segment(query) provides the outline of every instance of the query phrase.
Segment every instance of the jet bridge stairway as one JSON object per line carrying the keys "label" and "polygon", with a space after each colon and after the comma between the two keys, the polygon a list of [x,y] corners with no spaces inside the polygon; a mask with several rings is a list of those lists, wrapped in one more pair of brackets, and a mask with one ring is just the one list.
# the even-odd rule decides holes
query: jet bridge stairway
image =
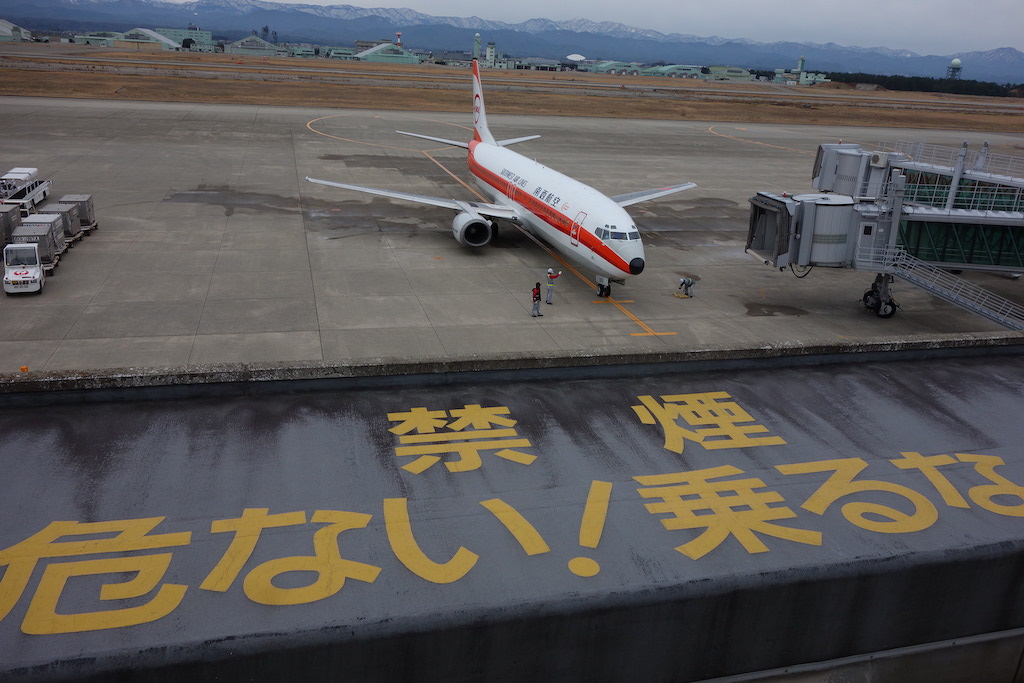
{"label": "jet bridge stairway", "polygon": [[[988,291],[929,263],[916,258],[900,247],[880,249],[861,249],[857,251],[856,270],[867,270],[882,273],[879,278],[895,276],[949,303],[953,304],[1012,330],[1024,331],[1024,307]],[[878,289],[879,279],[874,286],[865,296],[865,304],[869,306],[869,297]],[[887,281],[881,284],[882,293],[887,297]]]}

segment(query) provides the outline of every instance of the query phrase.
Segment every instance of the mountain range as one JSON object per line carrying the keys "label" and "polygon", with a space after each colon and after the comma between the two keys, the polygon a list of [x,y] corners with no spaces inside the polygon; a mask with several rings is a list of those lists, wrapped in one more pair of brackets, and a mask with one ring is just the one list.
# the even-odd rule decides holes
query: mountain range
{"label": "mountain range", "polygon": [[304,42],[335,46],[351,45],[357,40],[389,38],[401,30],[406,47],[435,51],[471,49],[475,32],[486,42],[494,41],[498,50],[511,56],[562,59],[575,52],[588,58],[643,62],[741,66],[752,69],[795,68],[799,57],[806,56],[806,68],[812,71],[943,77],[952,58],[961,59],[964,79],[1017,84],[1024,83],[1024,53],[1010,47],[945,55],[920,55],[907,50],[790,42],[763,43],[750,40],[663,33],[611,22],[596,22],[580,18],[561,22],[538,18],[515,24],[470,17],[436,17],[409,9],[363,8],[346,5],[322,6],[246,0],[197,0],[180,4],[148,0],[4,0],[0,17],[32,30],[84,32],[103,29],[121,31],[138,27],[186,27],[192,23],[212,32],[216,38],[235,40],[267,26],[284,42]]}

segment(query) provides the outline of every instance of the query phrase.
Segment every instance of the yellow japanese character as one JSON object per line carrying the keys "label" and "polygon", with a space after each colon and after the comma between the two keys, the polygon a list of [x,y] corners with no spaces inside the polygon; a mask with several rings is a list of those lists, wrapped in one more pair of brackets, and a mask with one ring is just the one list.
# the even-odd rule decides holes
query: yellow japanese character
{"label": "yellow japanese character", "polygon": [[[995,467],[1006,465],[1004,461],[996,456],[992,456],[956,453],[956,457],[961,461],[975,463],[975,471],[994,483],[990,485],[981,485],[973,487],[968,491],[968,496],[978,505],[984,509],[1004,516],[1024,517],[1024,487],[1013,483],[995,472]],[[1009,496],[1015,498],[1023,502],[1014,505],[1007,505],[993,501],[995,496]]]}
{"label": "yellow japanese character", "polygon": [[948,455],[943,454],[931,456],[924,456],[917,452],[901,452],[903,459],[893,459],[889,461],[897,467],[904,470],[915,469],[921,471],[942,497],[944,502],[950,507],[969,508],[969,504],[953,485],[938,469],[939,467],[956,463],[955,459]]}
{"label": "yellow japanese character", "polygon": [[666,513],[674,516],[662,520],[663,527],[670,530],[689,529],[706,529],[696,539],[677,547],[677,551],[693,559],[698,559],[717,547],[730,536],[735,537],[749,553],[759,553],[769,550],[757,534],[813,545],[821,545],[821,533],[777,525],[772,521],[797,517],[795,512],[784,506],[771,507],[771,503],[785,502],[777,492],[754,490],[766,486],[760,479],[754,478],[711,481],[744,473],[734,466],[722,466],[701,470],[659,475],[633,477],[637,482],[649,488],[641,488],[637,491],[645,498],[661,498],[662,502],[647,503],[645,507],[653,514]]}
{"label": "yellow japanese character", "polygon": [[[643,424],[660,424],[665,436],[664,448],[680,454],[684,449],[684,439],[699,443],[707,450],[786,444],[782,438],[776,436],[754,437],[750,435],[768,432],[767,428],[758,424],[740,424],[754,422],[754,418],[733,401],[723,401],[731,396],[724,392],[704,393],[661,396],[662,404],[651,396],[639,396],[642,405],[631,406]],[[684,420],[688,425],[700,428],[693,430],[685,429],[677,424],[678,419]]]}
{"label": "yellow japanese character", "polygon": [[[393,498],[384,500],[384,515],[386,532],[393,551],[400,562],[416,575],[430,582],[442,584],[452,583],[466,575],[475,565],[479,556],[461,545],[447,562],[435,562],[426,555],[414,538],[406,498]],[[536,529],[514,508],[500,499],[483,500],[480,504],[494,515],[505,527],[529,556],[550,552],[550,548]]]}
{"label": "yellow japanese character", "polygon": [[[254,568],[246,577],[243,583],[244,592],[252,601],[266,605],[291,605],[304,604],[324,599],[337,593],[344,585],[347,577],[368,583],[374,582],[381,571],[379,567],[341,558],[338,546],[338,535],[343,531],[365,528],[372,517],[368,514],[328,510],[317,510],[312,517],[311,522],[328,524],[314,533],[314,556],[286,557],[268,561]],[[303,572],[316,574],[316,580],[309,585],[292,588],[281,588],[273,584],[274,578],[288,572]]]}
{"label": "yellow japanese character", "polygon": [[[27,610],[21,630],[29,634],[51,634],[80,632],[137,625],[157,620],[171,613],[183,599],[187,585],[163,584],[149,602],[136,606],[74,614],[57,614],[57,605],[68,579],[72,577],[126,573],[134,574],[128,581],[102,585],[99,596],[100,601],[126,600],[146,595],[159,585],[171,561],[170,553],[52,563],[47,566]],[[132,552],[189,545],[191,532],[148,535],[165,517],[85,523],[66,521],[53,522],[32,537],[0,552],[0,566],[6,566],[0,585],[0,620],[6,617],[22,595],[39,560],[91,554]],[[57,542],[62,537],[93,536],[103,533],[107,538]]]}
{"label": "yellow japanese character", "polygon": [[[401,467],[407,471],[419,474],[440,461],[445,454],[456,454],[458,458],[444,462],[450,472],[462,472],[478,469],[482,464],[481,451],[494,451],[496,456],[524,465],[530,465],[537,457],[514,449],[530,447],[529,439],[519,438],[514,427],[517,421],[502,416],[510,413],[507,407],[482,407],[478,403],[450,411],[454,420],[449,424],[440,418],[447,415],[444,411],[431,411],[421,407],[408,412],[388,414],[389,420],[403,423],[389,430],[398,435],[401,446],[395,448],[395,454],[400,457],[416,456],[414,460]],[[443,432],[436,431],[447,426],[448,430]],[[491,429],[495,425],[507,428]]]}
{"label": "yellow japanese character", "polygon": [[517,421],[500,416],[510,414],[509,408],[503,406],[484,408],[477,404],[471,404],[462,409],[454,409],[450,411],[450,416],[458,418],[448,425],[449,429],[459,431],[470,425],[475,429],[487,429],[494,425],[498,425],[506,427],[513,427]]}
{"label": "yellow japanese character", "polygon": [[406,498],[384,499],[384,516],[386,532],[393,551],[400,562],[416,575],[428,581],[441,584],[451,583],[463,577],[477,563],[478,555],[460,546],[453,557],[445,563],[434,562],[423,552],[413,537]]}
{"label": "yellow japanese character", "polygon": [[857,493],[877,491],[893,493],[906,499],[913,507],[913,512],[909,514],[883,504],[868,502],[849,502],[841,507],[842,514],[849,521],[860,528],[881,533],[906,533],[919,531],[930,527],[938,518],[937,508],[925,496],[907,487],[889,482],[869,480],[853,481],[868,464],[861,458],[850,458],[776,466],[777,470],[787,475],[823,472],[835,472],[801,507],[817,514],[824,514],[830,505],[840,498]]}
{"label": "yellow japanese character", "polygon": [[388,420],[402,423],[389,429],[394,434],[406,434],[414,430],[418,433],[433,433],[436,429],[443,428],[447,425],[447,415],[446,411],[429,410],[424,407],[417,407],[408,412],[397,412],[388,414]]}
{"label": "yellow japanese character", "polygon": [[[338,546],[338,535],[345,530],[365,528],[372,516],[367,514],[341,511],[319,510],[313,514],[311,522],[328,524],[314,532],[314,555],[279,558],[262,563],[250,571],[243,581],[243,589],[249,600],[266,605],[293,605],[314,602],[334,595],[342,588],[347,577],[370,583],[374,582],[380,571],[379,567],[341,558]],[[234,532],[235,536],[221,560],[199,587],[206,590],[225,591],[230,587],[250,557],[263,529],[305,524],[306,518],[304,511],[269,515],[266,508],[244,510],[240,518],[214,521],[211,526],[212,533]],[[309,585],[293,588],[279,588],[273,584],[273,578],[291,571],[313,573],[317,578]]]}
{"label": "yellow japanese character", "polygon": [[495,450],[495,455],[520,464],[530,465],[537,457],[513,449],[521,447],[531,447],[529,440],[521,438],[509,438],[518,436],[514,429],[495,429],[427,435],[408,435],[400,437],[400,444],[415,444],[396,447],[395,452],[397,456],[421,456],[402,467],[406,470],[418,474],[441,460],[439,454],[458,454],[458,459],[444,462],[446,467],[450,472],[460,472],[478,469],[482,464],[480,451]]}
{"label": "yellow japanese character", "polygon": [[246,508],[240,518],[216,520],[211,523],[211,533],[234,532],[234,536],[227,550],[214,568],[200,586],[201,589],[222,592],[228,590],[251,556],[263,529],[306,524],[306,514],[302,511],[269,515],[269,508]]}

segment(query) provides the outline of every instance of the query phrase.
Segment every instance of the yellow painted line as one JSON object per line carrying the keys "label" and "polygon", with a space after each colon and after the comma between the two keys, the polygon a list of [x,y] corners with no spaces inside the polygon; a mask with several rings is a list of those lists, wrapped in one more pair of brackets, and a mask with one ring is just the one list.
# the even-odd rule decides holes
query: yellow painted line
{"label": "yellow painted line", "polygon": [[[794,152],[801,154],[817,154],[815,152],[787,147],[729,135],[716,131],[712,125],[704,131],[716,136],[740,142],[758,145]],[[865,144],[852,140],[841,139],[837,142],[841,144],[845,142],[850,143]],[[748,129],[740,127],[736,130],[747,131]]]}
{"label": "yellow painted line", "polygon": [[[307,129],[316,134],[329,138],[361,145],[386,149],[413,152],[427,152],[414,148],[383,144],[354,139],[333,135],[317,129],[313,124],[332,118],[346,116],[348,114],[335,114],[314,119],[306,123]],[[450,145],[430,150],[428,151],[442,151],[451,149]]]}
{"label": "yellow painted line", "polygon": [[632,300],[617,300],[611,297],[594,301],[591,303],[610,303],[620,310],[622,313],[633,321],[645,331],[637,333],[631,333],[630,336],[672,336],[677,334],[677,332],[657,332],[625,308],[622,304],[627,303],[632,303]]}
{"label": "yellow painted line", "polygon": [[453,179],[477,197],[483,202],[488,202],[488,199],[483,196],[478,190],[478,189],[470,185],[457,176],[442,163],[435,158],[427,151],[422,151],[423,154],[434,163],[443,170]]}
{"label": "yellow painted line", "polygon": [[715,131],[713,125],[705,130],[711,134],[720,137],[740,142],[764,146],[802,154],[817,154],[813,152],[758,141],[729,135]]}

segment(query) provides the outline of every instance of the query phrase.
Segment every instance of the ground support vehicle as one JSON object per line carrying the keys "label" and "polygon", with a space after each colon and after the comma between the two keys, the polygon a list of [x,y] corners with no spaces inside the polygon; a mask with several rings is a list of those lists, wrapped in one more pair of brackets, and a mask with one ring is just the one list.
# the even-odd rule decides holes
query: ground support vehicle
{"label": "ground support vehicle", "polygon": [[[15,244],[36,244],[42,266],[48,275],[52,274],[59,264],[60,257],[66,250],[66,244],[63,240],[63,230],[61,216],[53,214],[34,214],[23,219],[23,224],[14,230],[11,241]],[[57,241],[56,235],[60,235],[60,242]]]}
{"label": "ground support vehicle", "polygon": [[4,262],[4,270],[3,287],[5,294],[10,295],[18,293],[34,293],[41,294],[45,285],[46,271],[40,257],[38,245],[34,243],[19,243],[6,245],[3,250]]}
{"label": "ground support vehicle", "polygon": [[31,213],[35,206],[40,203],[48,196],[52,184],[52,180],[39,180],[38,175],[38,168],[18,167],[12,169],[0,177],[0,201],[5,204],[12,204],[18,206],[23,217]]}

